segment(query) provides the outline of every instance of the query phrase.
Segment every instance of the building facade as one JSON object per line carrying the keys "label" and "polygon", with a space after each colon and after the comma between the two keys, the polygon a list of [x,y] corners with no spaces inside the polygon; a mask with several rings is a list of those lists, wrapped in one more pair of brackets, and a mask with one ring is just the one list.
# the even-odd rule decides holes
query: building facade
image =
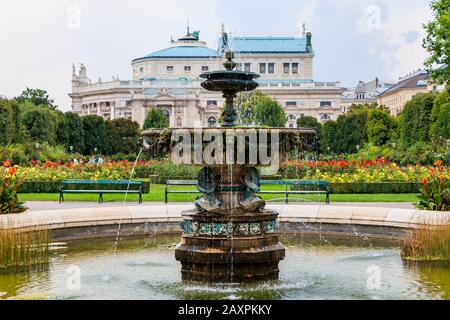
{"label": "building facade", "polygon": [[[88,79],[86,66],[81,65],[78,73],[74,66],[72,78],[72,111],[82,115],[96,114],[106,119],[128,118],[136,121],[142,126],[149,110],[154,107],[161,109],[169,121],[170,127],[207,127],[216,126],[224,100],[220,93],[205,91],[200,85],[202,81],[199,77],[200,73],[222,69],[224,45],[220,41],[217,49],[209,49],[206,43],[200,40],[198,31],[191,33],[188,28],[187,35],[171,43],[169,47],[132,61],[132,79],[124,81],[116,78],[109,82],[98,81],[94,84]],[[341,113],[341,96],[343,91],[339,82],[317,82],[313,80],[313,65],[314,53],[312,45],[312,35],[304,31],[301,37],[236,37],[228,39],[232,48],[236,53],[237,69],[260,74],[259,89],[274,98],[284,107],[289,127],[296,127],[297,119],[304,116],[312,116],[323,122],[336,119]]]}
{"label": "building facade", "polygon": [[341,102],[342,112],[347,113],[351,105],[366,104],[370,104],[377,103],[377,97],[396,83],[392,82],[389,82],[381,80],[377,78],[369,82],[359,81],[355,88],[346,89],[343,94]]}
{"label": "building facade", "polygon": [[378,105],[387,107],[390,111],[391,115],[396,116],[401,113],[406,103],[419,93],[425,93],[444,90],[444,86],[437,86],[430,82],[429,74],[423,70],[418,70],[404,77],[399,79],[399,82],[380,94],[377,99]]}

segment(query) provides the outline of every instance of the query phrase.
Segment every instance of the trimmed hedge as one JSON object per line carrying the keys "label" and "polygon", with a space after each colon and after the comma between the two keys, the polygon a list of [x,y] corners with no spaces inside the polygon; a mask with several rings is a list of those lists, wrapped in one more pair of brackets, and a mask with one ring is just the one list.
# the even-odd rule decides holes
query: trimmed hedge
{"label": "trimmed hedge", "polygon": [[[421,184],[413,182],[390,182],[370,183],[356,182],[354,183],[330,183],[330,187],[333,194],[400,194],[413,194],[420,193]],[[291,188],[295,191],[298,187],[293,185]],[[314,184],[309,188],[314,191]],[[304,190],[305,186],[302,186],[302,190]]]}
{"label": "trimmed hedge", "polygon": [[[27,181],[19,188],[19,193],[27,194],[28,193],[59,193],[60,191],[61,181]],[[76,187],[81,190],[90,190],[95,189],[95,185],[81,185]],[[150,182],[144,180],[144,188],[143,193],[150,193]],[[117,189],[123,189],[123,186],[114,186],[112,185],[107,187],[112,190]],[[137,187],[132,185],[130,186],[130,190]]]}

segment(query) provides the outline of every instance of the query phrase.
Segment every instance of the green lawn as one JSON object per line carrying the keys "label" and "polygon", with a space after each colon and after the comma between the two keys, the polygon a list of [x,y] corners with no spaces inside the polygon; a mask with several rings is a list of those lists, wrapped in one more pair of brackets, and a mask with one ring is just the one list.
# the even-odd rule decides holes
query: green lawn
{"label": "green lawn", "polygon": [[[412,203],[417,201],[417,194],[331,194],[331,202],[408,202]],[[164,185],[152,185],[151,190],[149,194],[144,194],[144,202],[164,202]],[[20,194],[20,201],[59,201],[59,194]],[[98,202],[98,195],[93,194],[79,195],[65,194],[65,201],[88,202]],[[304,201],[313,202],[325,202],[325,195],[309,195],[301,196],[289,195],[290,202]],[[169,202],[193,202],[199,195],[197,194],[169,194]],[[104,195],[104,202],[123,202],[126,195]],[[264,195],[263,198],[269,202],[284,202],[284,195]],[[137,202],[137,195],[128,195],[127,201],[132,202]],[[272,186],[269,188],[273,190],[281,188],[280,186]],[[183,187],[179,187],[182,189],[191,189],[196,190],[195,188]]]}

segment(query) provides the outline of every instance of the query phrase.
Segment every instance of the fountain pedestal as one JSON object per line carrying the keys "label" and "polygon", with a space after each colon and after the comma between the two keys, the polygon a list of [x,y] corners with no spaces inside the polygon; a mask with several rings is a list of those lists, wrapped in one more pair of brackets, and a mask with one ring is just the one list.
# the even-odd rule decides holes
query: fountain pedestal
{"label": "fountain pedestal", "polygon": [[202,205],[209,209],[208,202],[197,201],[197,209],[183,214],[183,234],[182,241],[176,250],[176,259],[182,263],[182,279],[188,281],[211,282],[248,282],[278,279],[278,263],[285,257],[285,249],[279,242],[276,233],[278,213],[264,209],[265,202],[258,197],[254,196],[250,189],[259,186],[259,178],[255,168],[240,166],[204,168],[199,176],[199,189],[208,194],[207,200],[214,199],[213,204],[217,203],[221,205],[209,211],[203,210]]}

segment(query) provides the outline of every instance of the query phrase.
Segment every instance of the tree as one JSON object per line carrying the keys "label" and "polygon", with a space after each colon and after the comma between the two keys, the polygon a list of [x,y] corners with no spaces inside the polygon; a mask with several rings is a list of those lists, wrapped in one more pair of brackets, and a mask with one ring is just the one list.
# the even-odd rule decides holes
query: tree
{"label": "tree", "polygon": [[401,117],[401,142],[406,146],[410,146],[418,142],[430,142],[430,137],[431,114],[433,107],[436,94],[434,93],[419,93],[405,104]]}
{"label": "tree", "polygon": [[55,110],[54,112],[56,116],[57,121],[56,128],[56,141],[58,145],[68,146],[69,142],[69,125],[68,120],[65,113],[58,111]]}
{"label": "tree", "polygon": [[441,140],[445,140],[450,139],[450,91],[445,91],[436,96],[433,104],[433,108],[431,114],[431,119],[430,134],[432,138]]}
{"label": "tree", "polygon": [[54,100],[50,99],[48,94],[47,91],[39,89],[34,89],[26,88],[19,96],[15,98],[19,103],[23,103],[26,101],[28,101],[32,103],[36,106],[43,106],[48,107],[52,109],[56,109],[56,106],[54,104]]}
{"label": "tree", "polygon": [[429,22],[425,27],[427,34],[426,38],[424,39],[423,46],[429,52],[430,56],[426,61],[425,64],[429,73],[434,81],[439,84],[446,84],[450,83],[450,0],[431,0],[431,6],[434,16],[434,20]]}
{"label": "tree", "polygon": [[69,148],[73,146],[73,151],[79,153],[83,153],[85,150],[85,146],[84,141],[85,137],[82,118],[78,114],[70,112],[66,112],[65,116],[67,120],[68,130],[68,144]]}
{"label": "tree", "polygon": [[117,120],[107,121],[106,124],[107,137],[109,146],[109,151],[111,155],[119,153],[128,154],[137,153],[138,149],[138,144],[140,131],[139,124],[131,120],[125,119],[115,119]]}
{"label": "tree", "polygon": [[104,119],[102,117],[95,115],[89,115],[81,118],[83,123],[84,139],[84,150],[83,154],[87,155],[95,153],[96,151],[102,153],[108,153],[108,147],[106,144],[107,141],[106,136],[106,128]]}
{"label": "tree", "polygon": [[398,138],[398,124],[396,118],[392,117],[388,112],[382,110],[374,109],[369,112],[367,127],[368,137],[368,142],[376,146],[384,146],[388,142]]}
{"label": "tree", "polygon": [[0,99],[0,145],[4,146],[12,143],[13,139],[12,130],[13,132],[13,122],[12,111],[9,100],[4,99]]}
{"label": "tree", "polygon": [[321,129],[320,133],[320,137],[321,151],[325,153],[327,153],[336,152],[335,145],[337,126],[337,125],[336,121],[328,121],[326,122],[325,122]]}
{"label": "tree", "polygon": [[281,127],[286,127],[287,118],[283,109],[276,100],[266,95],[262,95],[256,99],[255,104],[253,108],[254,118],[254,122],[255,126]]}
{"label": "tree", "polygon": [[52,110],[45,108],[39,108],[37,107],[27,111],[23,114],[22,121],[25,128],[29,137],[32,141],[47,142],[51,145],[55,145],[57,137],[56,133],[56,129],[58,124],[58,120],[56,114]]}
{"label": "tree", "polygon": [[322,127],[322,125],[315,117],[311,117],[307,116],[308,117],[302,117],[297,120],[297,127],[301,128],[302,127],[307,128],[311,128],[315,130],[319,134]]}
{"label": "tree", "polygon": [[334,153],[354,153],[358,150],[357,146],[362,147],[368,141],[367,126],[367,122],[369,110],[365,108],[358,110],[351,113],[339,116],[336,122],[336,129],[334,145]]}
{"label": "tree", "polygon": [[167,128],[169,125],[167,119],[164,114],[161,110],[154,107],[152,108],[151,108],[145,120],[143,128],[146,130],[147,129],[158,129]]}

